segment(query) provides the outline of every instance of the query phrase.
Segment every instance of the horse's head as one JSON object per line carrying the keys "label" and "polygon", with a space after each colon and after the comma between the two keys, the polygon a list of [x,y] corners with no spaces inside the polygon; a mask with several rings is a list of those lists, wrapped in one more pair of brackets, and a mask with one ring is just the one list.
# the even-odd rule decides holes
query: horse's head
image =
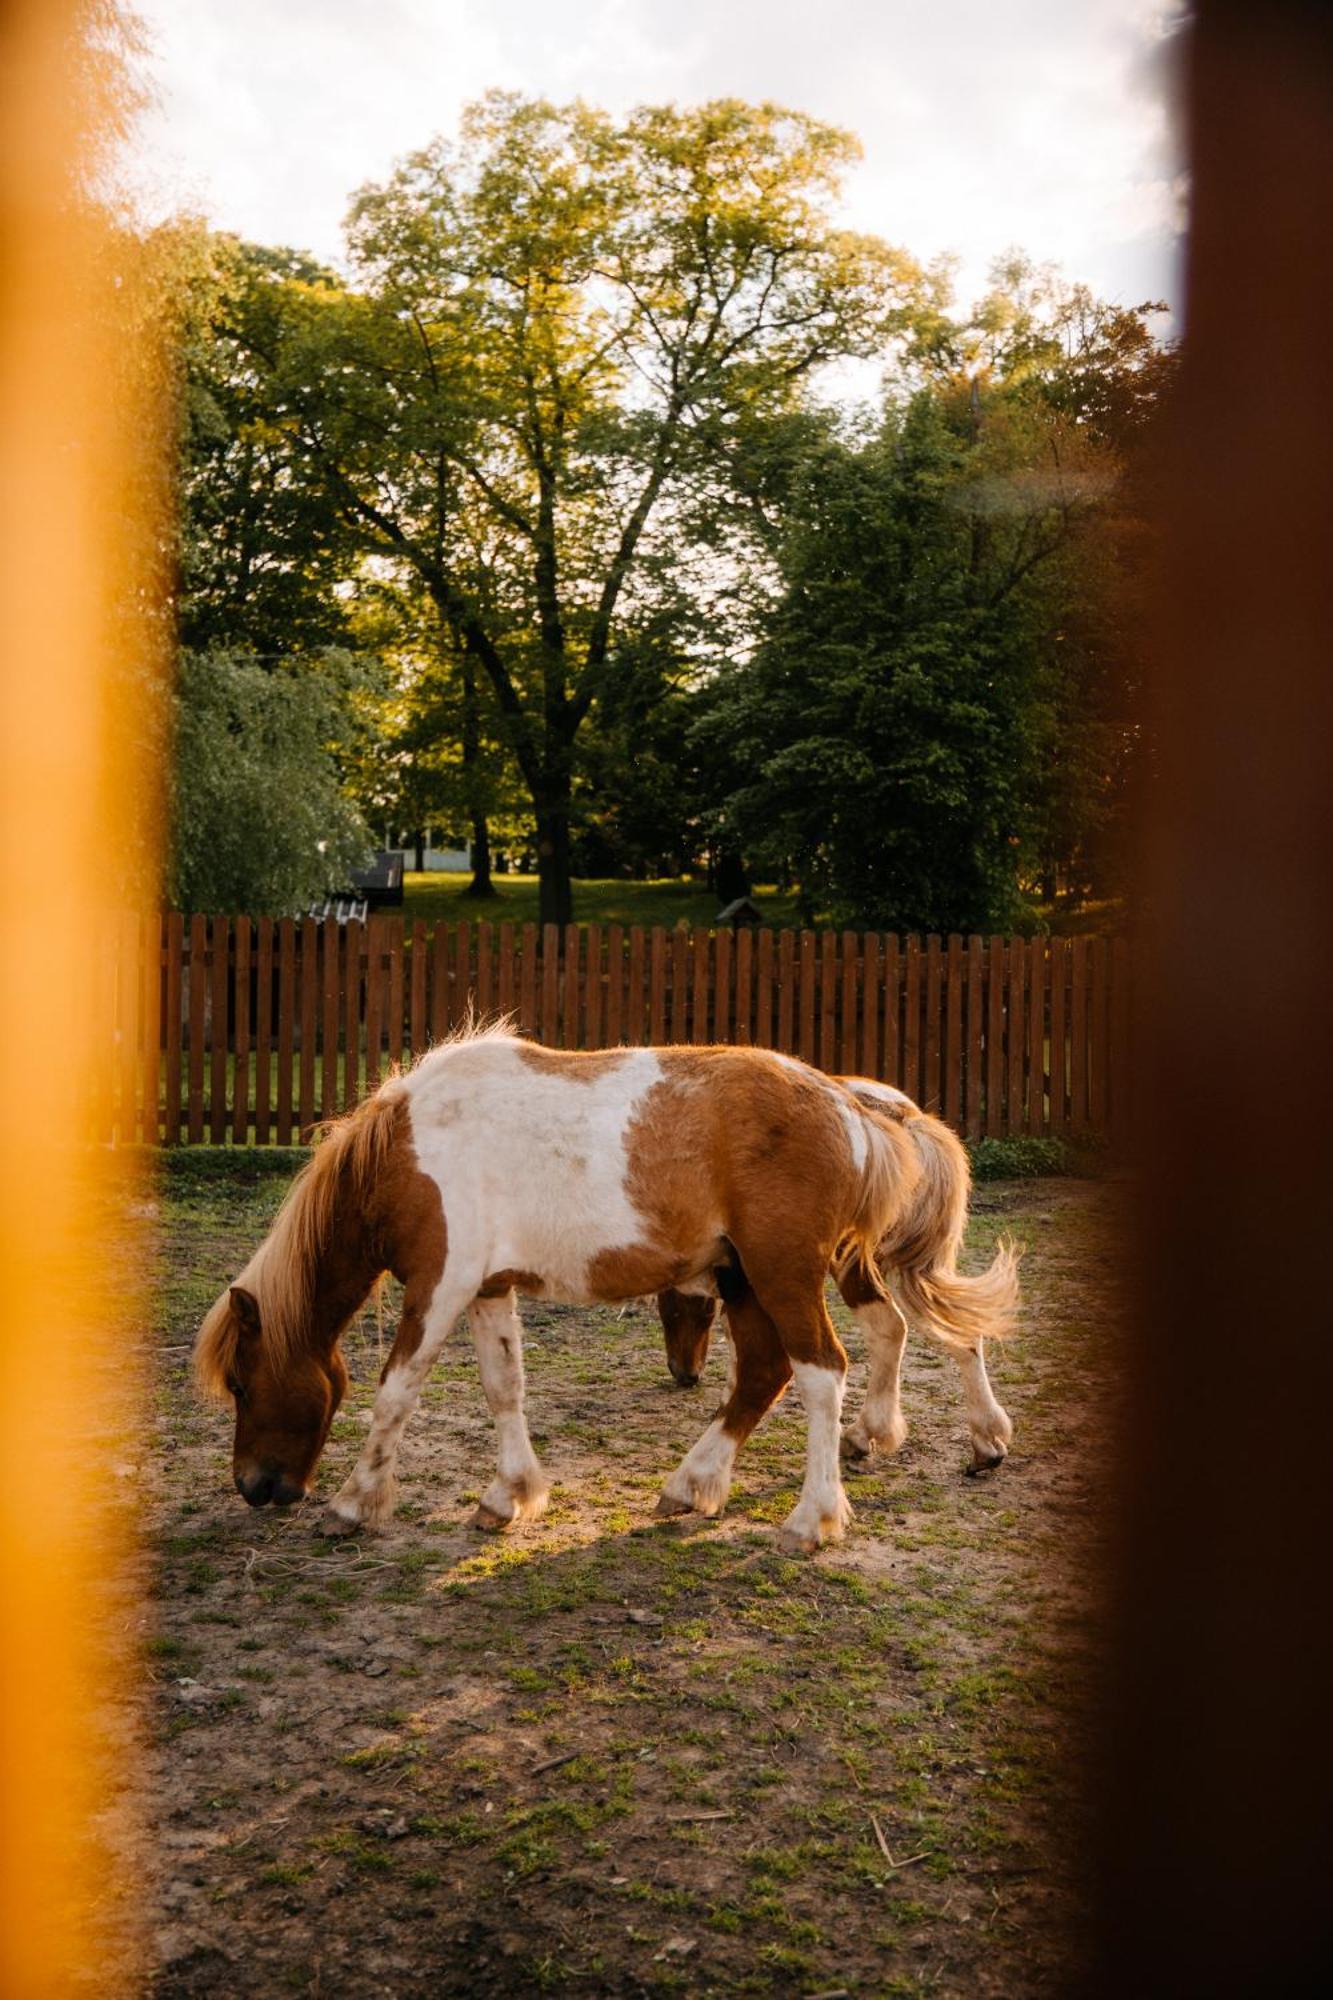
{"label": "horse's head", "polygon": [[201,1372],[234,1401],[236,1416],[232,1472],[238,1490],[250,1505],[288,1505],[305,1497],[347,1383],[347,1372],[336,1343],[327,1354],[311,1350],[278,1353],[264,1338],[259,1302],[249,1290],[233,1285],[208,1318],[200,1344]]}
{"label": "horse's head", "polygon": [[682,1387],[694,1387],[699,1382],[708,1356],[711,1334],[718,1310],[718,1301],[712,1297],[683,1293],[670,1288],[658,1294],[658,1307],[663,1329],[668,1366],[673,1379]]}

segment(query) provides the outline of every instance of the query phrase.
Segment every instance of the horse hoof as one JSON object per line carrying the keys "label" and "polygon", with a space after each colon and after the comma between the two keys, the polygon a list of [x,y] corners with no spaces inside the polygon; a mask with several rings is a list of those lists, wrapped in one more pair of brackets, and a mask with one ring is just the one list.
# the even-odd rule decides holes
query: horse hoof
{"label": "horse hoof", "polygon": [[691,1502],[663,1493],[659,1498],[655,1508],[655,1516],[659,1518],[671,1518],[686,1515],[695,1511]]}
{"label": "horse hoof", "polygon": [[793,1530],[785,1526],[778,1531],[777,1544],[780,1553],[792,1556],[809,1556],[815,1554],[821,1545],[818,1537],[805,1531]]}
{"label": "horse hoof", "polygon": [[484,1532],[492,1533],[502,1531],[511,1526],[513,1517],[505,1518],[484,1504],[478,1505],[470,1520],[470,1526]]}
{"label": "horse hoof", "polygon": [[843,1432],[840,1443],[840,1454],[845,1461],[860,1463],[870,1459],[874,1449],[872,1444],[863,1442],[856,1438],[851,1431]]}
{"label": "horse hoof", "polygon": [[1007,1454],[1002,1450],[990,1453],[982,1453],[974,1448],[973,1462],[965,1468],[965,1476],[972,1478],[993,1471],[1003,1464]]}
{"label": "horse hoof", "polygon": [[362,1524],[357,1520],[344,1515],[332,1506],[328,1506],[323,1511],[315,1525],[317,1533],[326,1538],[346,1538],[358,1532]]}

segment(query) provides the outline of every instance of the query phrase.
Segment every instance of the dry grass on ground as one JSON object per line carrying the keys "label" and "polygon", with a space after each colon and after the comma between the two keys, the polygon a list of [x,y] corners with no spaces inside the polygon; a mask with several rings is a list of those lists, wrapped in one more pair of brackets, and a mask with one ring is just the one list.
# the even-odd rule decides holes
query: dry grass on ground
{"label": "dry grass on ground", "polygon": [[[992,1371],[1017,1427],[1012,1460],[991,1479],[964,1479],[968,1445],[951,1364],[917,1344],[909,1350],[905,1397],[912,1432],[901,1454],[848,1481],[858,1518],[845,1546],[804,1564],[779,1557],[772,1536],[800,1481],[801,1413],[783,1406],[743,1452],[733,1504],[721,1523],[649,1524],[661,1479],[707,1421],[723,1357],[694,1394],[672,1388],[649,1313],[527,1308],[533,1438],[558,1483],[550,1516],[512,1538],[481,1539],[464,1522],[493,1465],[493,1439],[467,1344],[455,1341],[405,1439],[402,1502],[389,1531],[350,1546],[318,1543],[307,1512],[250,1514],[230,1490],[228,1420],[192,1400],[187,1347],[201,1311],[263,1231],[282,1184],[174,1176],[158,1207],[155,1423],[132,1472],[150,1513],[151,1577],[144,1636],[154,1735],[147,1798],[155,1856],[147,1886],[154,1995],[469,1995],[1056,1993],[1071,1987],[1079,1902],[1076,1778],[1098,1641],[1087,1579],[1096,1557],[1098,1444],[1106,1419],[1113,1189],[1088,1182],[1001,1184],[979,1191],[971,1243],[978,1254],[1004,1229],[1026,1242],[1026,1322]],[[378,1338],[370,1315],[349,1342],[356,1383],[332,1438],[319,1484],[327,1493],[351,1461],[374,1389]],[[853,1397],[864,1372],[854,1341]]]}

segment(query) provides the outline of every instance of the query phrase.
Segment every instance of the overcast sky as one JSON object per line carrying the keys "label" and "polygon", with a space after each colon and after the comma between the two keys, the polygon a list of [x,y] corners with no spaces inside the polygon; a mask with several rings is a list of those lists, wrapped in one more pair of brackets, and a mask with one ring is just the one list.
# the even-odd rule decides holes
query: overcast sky
{"label": "overcast sky", "polygon": [[493,85],[623,109],[635,103],[728,96],[775,100],[843,124],[859,134],[866,156],[847,187],[847,219],[924,259],[949,250],[961,258],[959,293],[965,302],[982,290],[989,259],[1015,244],[1123,303],[1176,295],[1180,192],[1167,107],[1163,23],[1178,10],[1163,0],[668,0],[137,0],[154,45],[159,106],[145,125],[150,182],[156,205],[195,204],[220,226],[336,259],[348,194],[435,133],[454,131],[460,105]]}

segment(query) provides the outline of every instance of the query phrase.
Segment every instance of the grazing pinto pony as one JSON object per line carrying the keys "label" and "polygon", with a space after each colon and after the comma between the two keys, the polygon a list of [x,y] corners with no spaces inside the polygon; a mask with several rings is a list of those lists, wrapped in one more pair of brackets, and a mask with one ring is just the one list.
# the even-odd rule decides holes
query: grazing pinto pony
{"label": "grazing pinto pony", "polygon": [[[970,1176],[965,1150],[949,1130],[894,1087],[855,1076],[838,1079],[863,1106],[899,1120],[923,1159],[914,1218],[876,1245],[874,1261],[885,1284],[877,1294],[855,1266],[835,1266],[833,1275],[865,1338],[869,1362],[869,1385],[863,1408],[841,1440],[844,1459],[864,1459],[878,1447],[891,1454],[903,1443],[908,1429],[900,1408],[900,1371],[909,1320],[886,1286],[894,1276],[916,1326],[951,1352],[959,1368],[973,1450],[972,1472],[990,1470],[1004,1461],[1012,1435],[1012,1422],[995,1397],[984,1365],[983,1340],[1008,1325],[1015,1301],[1011,1265],[1005,1257],[980,1281],[951,1276],[965,1223]],[[657,1294],[669,1368],[679,1385],[693,1388],[702,1376],[720,1307],[720,1298],[673,1289]]]}
{"label": "grazing pinto pony", "polygon": [[[195,1355],[202,1385],[235,1402],[234,1482],[247,1501],[287,1503],[306,1494],[346,1382],[339,1336],[386,1268],[404,1284],[403,1309],[359,1460],[321,1519],[325,1532],[346,1535],[383,1520],[392,1507],[397,1443],[429,1370],[461,1313],[467,1312],[498,1437],[499,1473],[477,1508],[476,1525],[495,1529],[542,1512],[550,1488],[526,1433],[518,1291],[552,1300],[611,1303],[674,1287],[722,1290],[736,1358],[734,1384],[719,1414],[666,1482],[658,1512],[717,1515],[726,1504],[737,1448],[794,1378],[807,1416],[805,1485],[779,1536],[784,1549],[810,1553],[850,1518],[839,1472],[839,1424],[847,1360],[825,1308],[824,1277],[832,1262],[876,1298],[885,1296],[874,1250],[916,1228],[922,1190],[936,1172],[896,1118],[800,1063],[754,1048],[727,1047],[558,1052],[527,1043],[503,1026],[469,1031],[435,1050],[335,1125],[297,1180],[266,1241],[203,1322]],[[986,1279],[958,1280],[948,1256],[919,1272],[922,1289],[952,1315],[991,1324],[1013,1299],[1013,1267],[1003,1253]]]}

